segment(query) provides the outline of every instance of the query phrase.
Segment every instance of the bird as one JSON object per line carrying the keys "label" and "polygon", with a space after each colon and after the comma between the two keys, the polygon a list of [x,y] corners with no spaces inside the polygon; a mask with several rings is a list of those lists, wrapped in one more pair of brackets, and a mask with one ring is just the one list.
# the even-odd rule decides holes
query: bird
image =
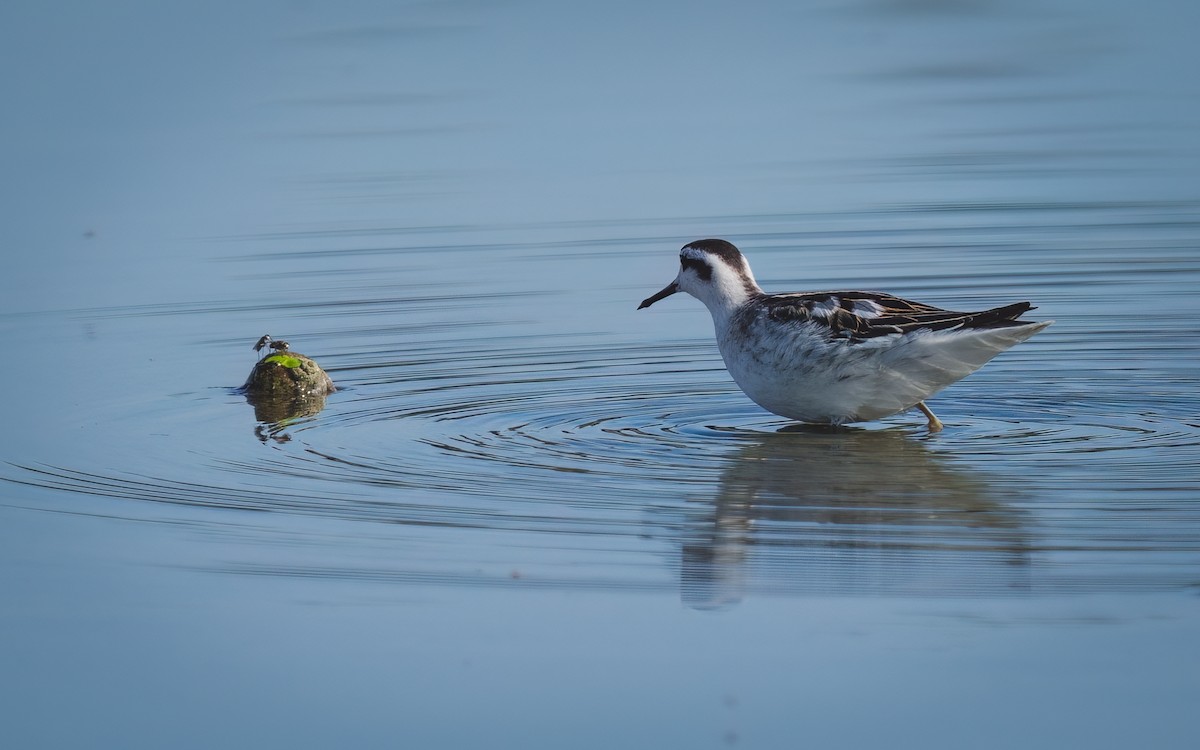
{"label": "bird", "polygon": [[759,286],[745,257],[735,245],[723,239],[702,239],[687,244],[680,250],[680,268],[674,281],[639,304],[639,311],[681,291],[704,302],[713,319],[717,344],[729,374],[746,395],[765,410],[794,421],[835,426],[879,419],[916,408],[927,418],[929,432],[938,432],[945,426],[925,403],[932,395],[972,373],[1001,352],[1045,329],[1054,321],[1031,322],[1017,319],[1035,307],[1030,302],[1017,302],[977,312],[957,312],[879,292],[849,291],[766,293]]}
{"label": "bird", "polygon": [[289,344],[287,341],[278,340],[272,341],[269,345],[270,349],[280,352],[287,351],[289,348]]}
{"label": "bird", "polygon": [[271,338],[269,334],[266,334],[259,338],[257,342],[252,347],[255,352],[260,352],[271,342]]}

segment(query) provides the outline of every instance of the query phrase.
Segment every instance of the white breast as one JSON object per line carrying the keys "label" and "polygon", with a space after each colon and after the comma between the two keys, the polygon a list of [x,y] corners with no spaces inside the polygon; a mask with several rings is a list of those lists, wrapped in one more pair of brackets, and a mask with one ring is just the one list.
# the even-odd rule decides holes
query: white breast
{"label": "white breast", "polygon": [[981,367],[995,355],[1033,335],[1050,323],[981,330],[923,331],[877,337],[861,341],[828,337],[826,327],[818,323],[779,322],[762,314],[715,321],[719,349],[732,378],[751,399],[770,412],[801,421],[832,424],[876,419],[904,411]]}

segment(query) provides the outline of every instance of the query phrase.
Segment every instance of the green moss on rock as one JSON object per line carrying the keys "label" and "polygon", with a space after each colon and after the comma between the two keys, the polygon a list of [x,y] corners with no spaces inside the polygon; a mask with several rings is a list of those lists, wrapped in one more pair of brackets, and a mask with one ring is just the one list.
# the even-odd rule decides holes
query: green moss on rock
{"label": "green moss on rock", "polygon": [[270,355],[256,363],[244,387],[248,395],[273,396],[326,395],[336,390],[332,380],[316,362],[305,355],[293,352]]}

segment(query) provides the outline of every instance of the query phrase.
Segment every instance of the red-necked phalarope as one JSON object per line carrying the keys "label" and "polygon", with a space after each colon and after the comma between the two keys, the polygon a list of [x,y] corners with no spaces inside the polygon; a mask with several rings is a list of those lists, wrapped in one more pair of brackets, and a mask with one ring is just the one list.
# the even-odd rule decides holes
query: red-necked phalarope
{"label": "red-necked phalarope", "polygon": [[876,292],[847,291],[767,294],[760,289],[745,258],[733,244],[717,238],[688,243],[680,252],[681,267],[675,281],[640,304],[639,310],[682,290],[704,302],[713,317],[718,346],[729,373],[749,398],[770,412],[798,421],[836,425],[881,418],[916,407],[927,417],[931,432],[943,426],[923,400],[973,372],[999,353],[1032,336],[1052,323],[1020,321],[1016,318],[1034,307],[1025,301],[979,312],[954,312]]}

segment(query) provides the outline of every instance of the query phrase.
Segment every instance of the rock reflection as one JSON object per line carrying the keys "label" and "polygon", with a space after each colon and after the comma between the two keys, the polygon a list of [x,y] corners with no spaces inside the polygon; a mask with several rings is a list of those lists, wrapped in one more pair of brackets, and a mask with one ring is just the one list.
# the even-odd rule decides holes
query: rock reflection
{"label": "rock reflection", "polygon": [[762,586],[770,590],[840,593],[881,592],[937,594],[973,592],[1021,585],[1031,546],[1021,513],[1012,503],[1012,489],[989,481],[989,477],[932,451],[906,431],[796,428],[757,437],[729,458],[714,498],[694,503],[686,518],[680,559],[680,592],[684,604],[699,609],[730,607],[741,601],[749,587]]}
{"label": "rock reflection", "polygon": [[264,443],[271,441],[282,443],[289,442],[291,437],[287,430],[323,410],[326,400],[326,393],[258,393],[250,391],[243,391],[247,402],[253,406],[257,424],[254,429],[255,436]]}

